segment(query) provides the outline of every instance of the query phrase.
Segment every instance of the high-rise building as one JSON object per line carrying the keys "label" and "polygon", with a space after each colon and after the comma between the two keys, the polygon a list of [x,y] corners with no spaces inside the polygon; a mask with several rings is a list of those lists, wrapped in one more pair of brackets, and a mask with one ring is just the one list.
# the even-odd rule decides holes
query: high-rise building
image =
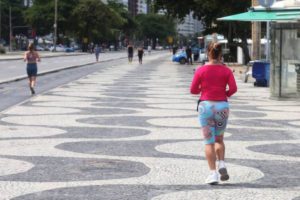
{"label": "high-rise building", "polygon": [[[148,13],[147,2],[149,2],[149,0],[118,0],[118,2],[123,4],[127,7],[129,12],[131,16],[136,16],[138,14],[144,14]],[[107,1],[106,0],[102,0],[102,2],[107,3]]]}
{"label": "high-rise building", "polygon": [[24,0],[24,6],[29,7],[31,7],[33,4],[33,0]]}
{"label": "high-rise building", "polygon": [[129,12],[132,16],[136,16],[138,14],[147,14],[147,0],[128,0],[128,8]]}
{"label": "high-rise building", "polygon": [[202,22],[198,20],[193,17],[193,13],[192,12],[186,16],[183,21],[178,23],[177,26],[177,30],[180,35],[187,36],[192,35],[196,33],[198,33],[203,31],[203,26]]}
{"label": "high-rise building", "polygon": [[128,0],[128,10],[131,16],[136,16],[137,14],[137,4],[138,0]]}
{"label": "high-rise building", "polygon": [[138,0],[137,5],[137,13],[140,14],[147,14],[147,1],[145,0]]}

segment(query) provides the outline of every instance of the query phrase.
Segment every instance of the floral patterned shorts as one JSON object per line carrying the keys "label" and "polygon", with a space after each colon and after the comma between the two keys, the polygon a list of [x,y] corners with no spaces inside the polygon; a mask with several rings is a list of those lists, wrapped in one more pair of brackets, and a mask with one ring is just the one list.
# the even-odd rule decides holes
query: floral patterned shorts
{"label": "floral patterned shorts", "polygon": [[200,125],[201,125],[205,144],[211,144],[215,143],[215,139],[216,137],[224,134],[226,128],[229,115],[229,106],[228,102],[224,101],[201,101],[198,106],[199,118]]}

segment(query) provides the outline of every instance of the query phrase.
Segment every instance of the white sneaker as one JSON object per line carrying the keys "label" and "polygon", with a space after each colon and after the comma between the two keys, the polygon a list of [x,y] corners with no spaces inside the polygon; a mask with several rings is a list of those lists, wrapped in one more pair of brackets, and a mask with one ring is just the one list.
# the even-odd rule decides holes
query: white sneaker
{"label": "white sneaker", "polygon": [[213,173],[211,174],[207,177],[207,178],[205,182],[208,184],[213,185],[219,184],[218,183],[219,178],[218,173]]}
{"label": "white sneaker", "polygon": [[219,172],[221,176],[220,175],[220,179],[221,181],[225,181],[229,180],[229,176],[226,168],[224,167],[220,168],[219,168],[218,172]]}

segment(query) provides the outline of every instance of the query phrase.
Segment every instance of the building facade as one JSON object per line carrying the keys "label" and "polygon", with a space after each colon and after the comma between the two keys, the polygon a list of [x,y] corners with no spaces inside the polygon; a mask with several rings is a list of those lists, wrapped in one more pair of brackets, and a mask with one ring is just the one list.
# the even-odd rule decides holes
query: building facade
{"label": "building facade", "polygon": [[193,14],[192,12],[186,16],[183,21],[179,22],[178,21],[177,27],[177,31],[179,35],[187,36],[192,35],[194,35],[196,33],[202,32],[204,28],[202,22],[200,20],[194,19]]}
{"label": "building facade", "polygon": [[[147,0],[118,0],[119,2],[123,4],[127,7],[129,12],[131,16],[135,16],[139,14],[147,14],[148,12]],[[106,0],[102,0],[102,2],[107,3],[107,1]]]}
{"label": "building facade", "polygon": [[33,4],[33,0],[24,0],[24,4],[23,5],[27,7],[31,7]]}
{"label": "building facade", "polygon": [[128,10],[131,16],[136,16],[138,12],[136,11],[138,11],[137,8],[138,0],[128,0]]}

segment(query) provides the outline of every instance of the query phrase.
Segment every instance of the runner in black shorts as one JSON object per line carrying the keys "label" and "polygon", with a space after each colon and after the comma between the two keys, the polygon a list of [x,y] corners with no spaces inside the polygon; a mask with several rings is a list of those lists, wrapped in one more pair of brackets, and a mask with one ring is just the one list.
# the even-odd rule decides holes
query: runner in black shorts
{"label": "runner in black shorts", "polygon": [[34,47],[33,43],[30,43],[28,47],[28,51],[24,53],[24,61],[27,62],[27,66],[26,69],[29,81],[29,87],[32,95],[36,94],[35,93],[34,87],[36,83],[37,69],[37,62],[40,62],[40,58],[39,54],[35,51],[35,47]]}
{"label": "runner in black shorts", "polygon": [[132,62],[134,50],[132,45],[130,43],[127,48],[128,54],[128,60],[130,64]]}

